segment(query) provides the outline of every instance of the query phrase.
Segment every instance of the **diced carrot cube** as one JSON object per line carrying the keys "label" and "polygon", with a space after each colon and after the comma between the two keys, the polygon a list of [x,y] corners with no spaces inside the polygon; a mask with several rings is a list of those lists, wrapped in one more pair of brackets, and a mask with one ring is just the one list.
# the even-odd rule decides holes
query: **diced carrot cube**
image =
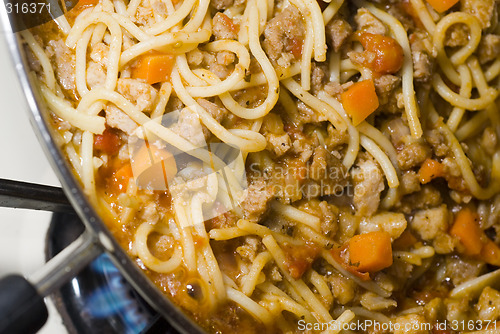
{"label": "diced carrot cube", "polygon": [[349,260],[353,266],[357,267],[360,272],[374,272],[379,271],[392,265],[393,261],[392,253],[391,238],[388,232],[382,231],[376,231],[368,233],[357,235],[351,238],[349,242]]}
{"label": "diced carrot cube", "polygon": [[344,92],[341,96],[342,104],[346,113],[350,115],[355,126],[359,124],[378,108],[379,102],[375,89],[373,80],[369,79],[355,83]]}

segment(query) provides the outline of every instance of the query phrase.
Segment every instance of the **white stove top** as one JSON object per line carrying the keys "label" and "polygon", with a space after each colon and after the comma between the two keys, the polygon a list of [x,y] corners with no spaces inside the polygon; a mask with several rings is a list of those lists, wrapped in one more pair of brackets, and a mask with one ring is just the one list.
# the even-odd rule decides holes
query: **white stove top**
{"label": "white stove top", "polygon": [[[0,178],[58,186],[59,182],[51,169],[31,128],[28,118],[27,107],[6,45],[4,33],[0,33],[0,95],[2,119],[0,123]],[[0,223],[2,232],[0,234],[0,278],[9,273],[20,273],[28,277],[44,264],[45,237],[51,216],[49,212],[33,211],[20,209],[0,208]],[[67,333],[60,317],[51,302],[49,302],[49,320],[39,333],[54,334]]]}

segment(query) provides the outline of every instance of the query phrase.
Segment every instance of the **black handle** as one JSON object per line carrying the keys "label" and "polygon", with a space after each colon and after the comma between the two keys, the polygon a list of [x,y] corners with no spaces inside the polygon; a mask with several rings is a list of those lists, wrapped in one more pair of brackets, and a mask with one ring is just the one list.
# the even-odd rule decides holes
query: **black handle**
{"label": "black handle", "polygon": [[22,334],[35,333],[43,326],[47,319],[48,313],[42,296],[40,296],[35,287],[26,279],[19,275],[10,275],[0,280],[0,334]]}
{"label": "black handle", "polygon": [[0,179],[0,207],[5,207],[20,208],[58,212],[73,212],[73,209],[61,188],[24,182]]}

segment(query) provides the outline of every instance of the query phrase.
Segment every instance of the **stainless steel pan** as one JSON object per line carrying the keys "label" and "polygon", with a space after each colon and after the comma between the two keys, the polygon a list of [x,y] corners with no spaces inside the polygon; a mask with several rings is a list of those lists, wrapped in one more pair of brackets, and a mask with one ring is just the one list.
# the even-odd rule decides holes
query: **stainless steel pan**
{"label": "stainless steel pan", "polygon": [[119,245],[89,202],[84,194],[69,165],[53,139],[46,118],[49,114],[38,88],[30,75],[19,34],[14,32],[5,6],[0,6],[0,18],[15,68],[25,95],[32,126],[45,153],[61,183],[64,191],[74,209],[86,226],[86,230],[77,240],[51,260],[33,276],[26,279],[18,275],[9,276],[0,280],[0,333],[23,333],[36,332],[45,322],[47,314],[43,299],[75,275],[87,264],[103,252],[108,253],[127,279],[149,304],[168,320],[181,333],[203,333],[203,331],[160,291],[133,262]]}

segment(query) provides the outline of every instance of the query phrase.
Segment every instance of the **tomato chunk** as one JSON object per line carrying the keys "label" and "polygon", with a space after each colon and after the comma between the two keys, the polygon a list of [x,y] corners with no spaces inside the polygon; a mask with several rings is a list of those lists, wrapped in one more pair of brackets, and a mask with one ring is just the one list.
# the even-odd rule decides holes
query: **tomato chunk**
{"label": "tomato chunk", "polygon": [[359,39],[366,51],[372,52],[375,54],[375,58],[370,63],[366,63],[365,66],[369,67],[376,72],[382,74],[386,74],[395,73],[399,71],[403,64],[404,56],[402,48],[396,40],[391,37],[364,32],[360,34]]}
{"label": "tomato chunk", "polygon": [[121,145],[121,140],[116,131],[110,128],[106,128],[102,135],[94,135],[94,148],[100,151],[109,155],[113,155],[119,152]]}
{"label": "tomato chunk", "polygon": [[303,246],[299,246],[286,244],[283,248],[285,254],[286,260],[285,265],[288,269],[291,276],[295,279],[300,279],[305,272],[310,269],[312,264],[319,254],[320,250],[318,246],[311,244],[307,244]]}

